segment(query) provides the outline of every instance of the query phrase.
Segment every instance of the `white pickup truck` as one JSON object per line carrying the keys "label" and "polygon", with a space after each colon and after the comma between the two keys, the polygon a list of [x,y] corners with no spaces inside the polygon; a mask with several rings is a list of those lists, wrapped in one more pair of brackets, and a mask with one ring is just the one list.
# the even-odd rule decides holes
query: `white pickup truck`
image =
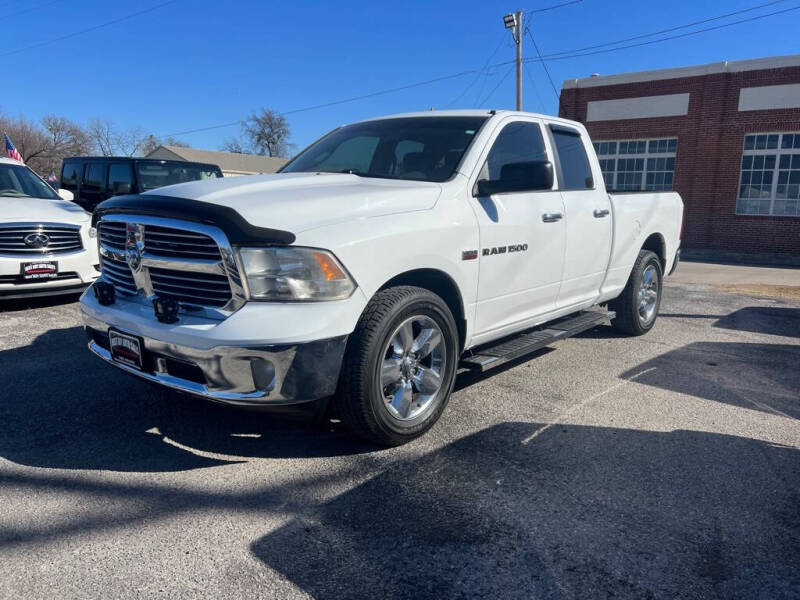
{"label": "white pickup truck", "polygon": [[609,320],[618,330],[637,336],[653,328],[659,308],[663,279],[678,263],[683,205],[676,192],[608,194],[587,132],[580,123],[520,112],[474,110],[406,114],[369,120],[338,128],[304,150],[276,174],[185,183],[134,196],[120,196],[102,203],[95,212],[103,276],[80,300],[91,350],[109,363],[146,380],[222,403],[281,410],[290,404],[319,414],[329,403],[353,433],[382,444],[398,445],[421,435],[438,420],[447,403],[458,367],[483,370]]}

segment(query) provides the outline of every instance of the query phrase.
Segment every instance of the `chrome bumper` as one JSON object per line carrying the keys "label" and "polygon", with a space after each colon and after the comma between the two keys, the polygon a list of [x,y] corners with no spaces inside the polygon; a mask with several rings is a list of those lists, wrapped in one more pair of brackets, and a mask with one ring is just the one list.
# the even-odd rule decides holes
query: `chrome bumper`
{"label": "chrome bumper", "polygon": [[241,406],[264,407],[303,403],[331,396],[335,393],[345,348],[347,336],[307,343],[257,347],[243,347],[223,346],[202,350],[142,337],[148,360],[144,371],[113,361],[108,349],[107,324],[85,316],[90,350],[105,361],[135,376],[166,387],[222,403]]}

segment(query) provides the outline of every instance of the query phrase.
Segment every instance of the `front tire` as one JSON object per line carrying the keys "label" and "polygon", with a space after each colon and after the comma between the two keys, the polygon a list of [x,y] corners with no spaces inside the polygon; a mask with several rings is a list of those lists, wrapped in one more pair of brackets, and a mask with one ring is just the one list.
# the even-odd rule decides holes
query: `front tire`
{"label": "front tire", "polygon": [[636,260],[628,281],[621,295],[609,303],[609,309],[616,311],[616,316],[611,322],[613,327],[623,333],[634,336],[639,336],[645,334],[654,326],[659,310],[663,286],[663,275],[661,262],[656,254],[647,250],[641,250]]}
{"label": "front tire", "polygon": [[335,407],[344,424],[355,434],[370,441],[387,446],[401,445],[421,436],[436,423],[445,408],[454,383],[459,354],[458,336],[455,321],[448,307],[440,297],[425,289],[411,286],[399,286],[379,291],[368,304],[348,342]]}

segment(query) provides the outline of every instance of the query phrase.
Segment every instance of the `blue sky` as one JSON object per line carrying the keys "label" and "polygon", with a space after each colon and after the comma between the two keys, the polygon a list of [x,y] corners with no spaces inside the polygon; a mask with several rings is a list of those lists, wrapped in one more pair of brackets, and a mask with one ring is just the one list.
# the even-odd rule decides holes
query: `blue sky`
{"label": "blue sky", "polygon": [[[464,0],[449,2],[271,2],[251,0],[177,0],[152,11],[85,34],[70,34],[162,4],[164,0],[115,1],[99,0],[0,0],[0,28],[3,32],[1,111],[36,119],[51,112],[82,122],[92,117],[108,118],[124,126],[138,126],[161,135],[236,121],[262,105],[283,112],[440,77],[512,59],[515,51],[501,21],[503,14],[519,8],[534,9],[557,4],[565,0],[521,0],[517,3]],[[769,56],[800,53],[800,14],[800,10],[691,37],[622,51],[548,62],[556,87],[566,78]],[[626,0],[586,0],[554,10],[532,14],[531,28],[544,55],[656,31],[764,3],[770,0],[684,0],[655,2]],[[430,108],[514,107],[514,76],[506,65],[436,83],[341,105],[289,115],[293,142],[300,148],[337,125],[365,117]],[[556,97],[539,64],[528,64],[524,82],[524,109],[553,114],[557,109]],[[217,150],[224,139],[239,132],[234,127],[178,136],[192,146]],[[800,0],[786,0],[706,27],[800,5]],[[524,39],[525,56],[536,55],[529,38]],[[32,46],[69,35],[58,42]]]}

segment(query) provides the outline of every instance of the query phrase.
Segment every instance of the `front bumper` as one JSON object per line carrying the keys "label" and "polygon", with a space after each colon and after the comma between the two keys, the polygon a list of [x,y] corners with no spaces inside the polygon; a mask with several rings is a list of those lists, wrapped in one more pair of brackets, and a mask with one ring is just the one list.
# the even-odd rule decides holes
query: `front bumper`
{"label": "front bumper", "polygon": [[146,358],[144,371],[111,360],[107,331],[110,325],[83,313],[89,341],[89,348],[93,353],[112,365],[138,377],[163,386],[218,402],[241,406],[276,406],[308,402],[333,395],[336,389],[345,348],[347,336],[311,342],[250,347],[236,346],[219,346],[204,350],[142,337]]}
{"label": "front bumper", "polygon": [[[84,248],[73,252],[32,255],[20,255],[0,254],[0,300],[7,299],[78,293],[100,277],[98,253],[95,240],[88,237],[85,231],[81,232]],[[57,262],[59,275],[57,279],[23,282],[20,276],[22,263],[38,261]]]}

